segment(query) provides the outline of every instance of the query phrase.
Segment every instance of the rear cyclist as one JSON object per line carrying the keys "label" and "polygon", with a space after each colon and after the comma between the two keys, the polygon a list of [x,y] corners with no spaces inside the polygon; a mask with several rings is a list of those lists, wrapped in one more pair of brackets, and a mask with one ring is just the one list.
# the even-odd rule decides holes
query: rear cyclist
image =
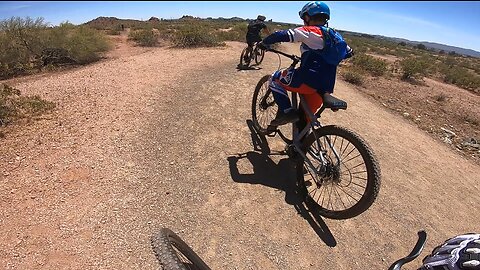
{"label": "rear cyclist", "polygon": [[336,77],[337,67],[342,60],[353,56],[353,50],[348,46],[339,33],[331,28],[326,27],[330,18],[330,9],[325,3],[318,1],[313,1],[306,4],[298,14],[303,21],[305,26],[287,30],[278,31],[266,37],[258,46],[263,49],[267,49],[272,44],[280,42],[301,42],[301,64],[299,68],[274,72],[269,86],[272,91],[275,101],[279,108],[277,116],[271,123],[271,126],[278,126],[298,121],[299,119],[298,112],[293,110],[288,96],[286,90],[299,93],[303,95],[309,108],[314,112],[319,108],[325,98],[331,93],[333,93]]}
{"label": "rear cyclist", "polygon": [[249,24],[247,29],[246,40],[248,47],[247,53],[245,54],[244,59],[245,62],[248,62],[250,55],[253,51],[253,48],[256,42],[258,42],[262,41],[261,35],[260,33],[263,29],[267,35],[270,34],[269,30],[267,26],[264,21],[265,21],[266,17],[262,15],[258,15],[256,20],[251,21]]}

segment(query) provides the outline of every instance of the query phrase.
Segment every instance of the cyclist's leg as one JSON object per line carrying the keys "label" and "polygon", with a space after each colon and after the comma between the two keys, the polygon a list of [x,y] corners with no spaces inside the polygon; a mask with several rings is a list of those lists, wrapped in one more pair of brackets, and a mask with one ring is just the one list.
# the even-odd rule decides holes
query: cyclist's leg
{"label": "cyclist's leg", "polygon": [[269,82],[269,86],[272,91],[273,97],[279,108],[279,111],[286,113],[287,111],[291,109],[292,106],[289,98],[285,88],[284,88],[282,83],[279,80],[281,74],[286,72],[288,71],[285,70],[281,71],[277,71],[273,73],[271,78]]}
{"label": "cyclist's leg", "polygon": [[[286,91],[292,91],[301,94],[305,97],[307,104],[312,112],[316,112],[322,103],[321,97],[314,88],[311,87],[302,82],[302,77],[298,70],[299,69],[287,69],[282,71],[278,71],[273,74],[270,84],[270,88],[272,91],[274,99],[278,106],[280,114],[276,116],[280,118],[285,117],[285,121],[277,119],[279,121],[272,121],[272,125],[274,123],[294,122],[299,119],[297,112],[291,112],[291,103]],[[307,119],[309,121],[308,116]]]}
{"label": "cyclist's leg", "polygon": [[247,36],[247,44],[248,46],[247,51],[244,56],[244,61],[247,62],[249,61],[252,55],[253,51],[253,49],[255,42],[251,37]]}

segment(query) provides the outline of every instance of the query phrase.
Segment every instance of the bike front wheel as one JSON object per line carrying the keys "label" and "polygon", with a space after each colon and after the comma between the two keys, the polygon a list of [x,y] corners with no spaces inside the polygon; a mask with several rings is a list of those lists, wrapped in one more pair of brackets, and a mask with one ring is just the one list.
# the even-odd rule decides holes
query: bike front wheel
{"label": "bike front wheel", "polygon": [[255,50],[255,61],[257,65],[260,65],[264,58],[265,54],[265,50],[259,49],[261,48],[256,47]]}
{"label": "bike front wheel", "polygon": [[[303,144],[303,150],[307,159],[300,157],[297,163],[297,178],[300,187],[304,193],[306,202],[319,212],[324,217],[335,219],[348,219],[361,214],[371,206],[377,197],[381,183],[381,172],[377,159],[369,146],[358,134],[344,127],[330,125],[317,129],[306,137]],[[322,162],[321,154],[325,162]]]}
{"label": "bike front wheel", "polygon": [[265,135],[271,132],[267,129],[270,123],[276,116],[278,109],[278,107],[274,100],[273,94],[269,87],[269,82],[271,75],[266,75],[261,78],[256,87],[253,95],[252,104],[252,119],[255,129],[261,134]]}
{"label": "bike front wheel", "polygon": [[161,269],[170,270],[212,270],[203,261],[181,238],[168,228],[162,228],[159,233],[152,237],[151,241],[154,252],[156,256],[163,268]]}

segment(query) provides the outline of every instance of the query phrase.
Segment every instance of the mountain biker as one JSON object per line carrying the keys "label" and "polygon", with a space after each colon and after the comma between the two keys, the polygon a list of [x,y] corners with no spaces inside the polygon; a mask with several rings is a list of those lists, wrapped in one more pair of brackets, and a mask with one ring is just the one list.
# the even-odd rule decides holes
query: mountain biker
{"label": "mountain biker", "polygon": [[[267,26],[264,22],[266,19],[266,17],[262,15],[258,15],[256,20],[251,21],[248,26],[247,29],[246,40],[250,53],[253,49],[253,45],[257,42],[263,41],[262,40],[260,33],[263,29],[267,34],[270,34],[269,30]],[[244,56],[246,57],[249,55],[247,54]]]}
{"label": "mountain biker", "polygon": [[[258,45],[261,49],[268,49],[271,44],[282,42],[301,42],[301,64],[299,68],[295,69],[287,69],[273,73],[269,86],[272,91],[275,101],[279,108],[276,118],[272,120],[270,126],[278,126],[298,121],[299,117],[298,112],[293,110],[286,90],[302,94],[312,112],[316,112],[322,103],[322,96],[332,94],[334,88],[336,76],[337,63],[332,64],[322,52],[326,47],[326,38],[332,38],[324,27],[327,25],[330,18],[330,9],[325,3],[318,1],[311,1],[306,4],[298,14],[303,21],[305,26],[292,29],[277,31],[263,39]],[[339,50],[333,50],[337,55],[333,56],[342,60],[353,56],[353,51],[343,40],[340,35],[344,47]]]}

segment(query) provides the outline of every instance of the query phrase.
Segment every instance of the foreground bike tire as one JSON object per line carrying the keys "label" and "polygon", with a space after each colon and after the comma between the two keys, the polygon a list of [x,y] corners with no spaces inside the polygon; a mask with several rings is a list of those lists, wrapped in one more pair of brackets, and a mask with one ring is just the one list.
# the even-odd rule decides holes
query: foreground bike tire
{"label": "foreground bike tire", "polygon": [[[322,216],[333,219],[345,219],[352,218],[359,215],[368,209],[374,202],[378,195],[381,184],[381,171],[377,160],[369,145],[356,133],[344,127],[334,125],[330,125],[315,130],[315,134],[311,133],[306,137],[303,143],[303,151],[306,152],[317,144],[315,135],[326,144],[326,137],[330,138],[331,141],[335,140],[334,146],[342,161],[338,174],[337,183],[330,179],[330,183],[327,181],[317,185],[313,179],[311,170],[306,166],[303,157],[297,158],[297,181],[307,204],[315,210]],[[354,165],[353,168],[348,168],[345,163],[352,161],[356,163],[363,159],[363,164]],[[335,208],[331,197],[333,194],[335,202],[340,201],[344,208]],[[327,201],[323,198],[320,200],[322,194],[330,196]],[[345,193],[346,202],[342,200],[342,196]],[[352,194],[347,194],[349,190],[355,191]],[[345,207],[345,202],[350,203]],[[339,146],[335,146],[338,141]],[[333,156],[333,152],[329,153]],[[363,189],[359,190],[361,186]]]}
{"label": "foreground bike tire", "polygon": [[264,58],[265,54],[265,50],[259,49],[261,48],[256,47],[255,50],[255,61],[257,65],[260,65],[262,62]]}
{"label": "foreground bike tire", "polygon": [[[272,75],[266,75],[260,79],[255,89],[252,100],[252,120],[255,128],[261,135],[266,135],[272,132],[272,131],[267,130],[269,124],[276,116],[277,110],[278,112],[278,107],[273,98],[273,95],[271,91],[268,86],[268,82],[271,76]],[[263,105],[261,104],[263,99],[264,103]]]}
{"label": "foreground bike tire", "polygon": [[153,236],[151,240],[152,247],[156,256],[164,270],[187,270],[191,269],[204,270],[212,270],[203,261],[181,238],[168,228],[162,228],[159,233]]}
{"label": "foreground bike tire", "polygon": [[[251,55],[248,55],[248,61],[245,60],[245,55],[248,54],[248,47],[247,47],[245,48],[244,48],[241,54],[240,59],[240,66],[247,67],[250,65],[251,61]],[[249,52],[252,53],[254,52]]]}

